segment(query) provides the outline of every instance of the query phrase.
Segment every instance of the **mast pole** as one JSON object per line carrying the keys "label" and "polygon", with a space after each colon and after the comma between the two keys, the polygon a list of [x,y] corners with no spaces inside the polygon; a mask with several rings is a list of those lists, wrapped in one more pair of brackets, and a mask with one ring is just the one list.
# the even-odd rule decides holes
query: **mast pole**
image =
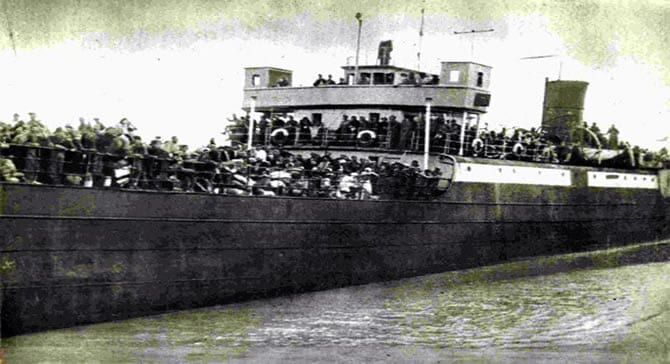
{"label": "mast pole", "polygon": [[[417,56],[417,70],[420,71],[421,69],[421,61],[422,41],[423,37],[424,19],[424,8],[422,8],[421,11],[421,19],[419,35],[419,40]],[[424,4],[425,4],[425,0],[424,0]]]}
{"label": "mast pole", "polygon": [[359,63],[360,41],[361,37],[362,19],[362,15],[359,11],[355,16],[358,22],[357,44],[356,49],[355,63],[354,76],[353,84],[356,85],[358,81],[358,69]]}

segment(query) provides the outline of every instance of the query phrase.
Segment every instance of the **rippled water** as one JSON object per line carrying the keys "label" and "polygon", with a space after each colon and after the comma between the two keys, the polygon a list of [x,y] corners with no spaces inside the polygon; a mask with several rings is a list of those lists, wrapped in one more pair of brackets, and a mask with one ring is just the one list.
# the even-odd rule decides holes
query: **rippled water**
{"label": "rippled water", "polygon": [[554,259],[538,259],[458,272],[451,272],[380,284],[374,284],[203,309],[16,337],[3,342],[10,363],[43,361],[60,362],[311,362],[317,361],[358,362],[619,362],[670,362],[670,263],[654,263],[598,269],[573,270],[542,276],[543,267],[570,266],[569,262],[581,255],[572,255]]}

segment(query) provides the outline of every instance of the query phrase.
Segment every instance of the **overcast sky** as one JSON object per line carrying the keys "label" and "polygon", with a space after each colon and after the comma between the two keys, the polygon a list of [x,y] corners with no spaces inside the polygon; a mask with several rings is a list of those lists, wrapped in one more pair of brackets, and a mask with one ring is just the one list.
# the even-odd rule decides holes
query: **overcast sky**
{"label": "overcast sky", "polygon": [[[176,135],[192,147],[198,147],[223,130],[227,118],[241,109],[244,66],[274,66],[294,70],[294,84],[310,85],[318,72],[340,77],[342,67],[355,52],[356,11],[363,14],[361,63],[374,63],[379,40],[394,40],[393,65],[416,68],[421,7],[426,8],[421,70],[438,73],[440,60],[472,60],[492,66],[492,104],[483,120],[494,126],[537,126],[540,122],[544,77],[561,78],[589,81],[584,118],[606,129],[613,123],[622,131],[622,138],[647,147],[659,147],[657,140],[670,132],[670,2],[663,0],[621,1],[491,1],[469,0],[429,1],[300,1],[122,0],[0,0],[0,120],[9,121],[14,111],[25,115],[32,110],[52,128],[69,123],[76,125],[79,117],[99,117],[108,125],[129,117],[145,138]],[[453,31],[465,31],[494,28],[495,32],[454,36]],[[522,57],[552,55],[557,57],[522,61]]]}

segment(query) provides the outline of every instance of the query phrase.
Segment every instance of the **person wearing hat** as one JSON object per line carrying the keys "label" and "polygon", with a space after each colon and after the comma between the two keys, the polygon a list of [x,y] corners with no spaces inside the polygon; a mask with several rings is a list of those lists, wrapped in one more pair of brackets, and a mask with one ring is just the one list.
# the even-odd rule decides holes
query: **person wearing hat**
{"label": "person wearing hat", "polygon": [[81,142],[83,149],[93,149],[96,147],[96,143],[97,135],[95,130],[92,126],[85,122],[84,118],[80,118],[79,132],[81,135]]}
{"label": "person wearing hat", "polygon": [[342,119],[337,129],[336,130],[336,136],[337,140],[343,141],[346,139],[346,135],[348,127],[349,120],[348,119],[348,115],[344,114],[343,116],[342,114]]}
{"label": "person wearing hat", "polygon": [[17,169],[11,159],[7,158],[0,157],[0,181],[15,183],[19,183],[23,175],[17,171]]}
{"label": "person wearing hat", "polygon": [[392,149],[399,149],[400,147],[401,123],[397,121],[395,115],[391,115],[389,118],[389,133],[388,131],[389,139],[389,147]]}
{"label": "person wearing hat", "polygon": [[258,123],[258,128],[259,132],[258,136],[258,140],[254,141],[254,144],[259,144],[263,145],[266,144],[266,141],[268,137],[268,131],[270,130],[270,126],[271,122],[267,115],[263,114],[260,119]]}
{"label": "person wearing hat", "polygon": [[73,149],[80,150],[83,148],[81,142],[81,134],[77,129],[73,128],[71,124],[66,124],[65,127],[64,131],[67,136],[68,140],[73,144]]}
{"label": "person wearing hat", "polygon": [[349,174],[344,174],[341,178],[339,182],[336,194],[336,197],[340,199],[347,199],[351,197],[352,189],[356,183],[356,179],[358,175],[357,173],[353,173]]}
{"label": "person wearing hat", "polygon": [[73,150],[75,146],[71,139],[69,134],[63,128],[58,127],[50,137],[50,142],[53,148],[47,152],[49,161],[46,172],[47,172],[46,178],[48,183],[53,184],[61,184],[65,181],[64,168],[66,161],[66,151]]}
{"label": "person wearing hat", "polygon": [[350,119],[348,124],[346,134],[347,132],[347,136],[346,138],[348,142],[348,145],[355,145],[356,138],[358,131],[361,126],[360,122],[356,116],[352,116]]}
{"label": "person wearing hat", "polygon": [[172,136],[170,140],[166,141],[163,146],[163,149],[171,156],[176,158],[178,156],[179,152],[179,144],[178,137],[176,136]]}
{"label": "person wearing hat", "polygon": [[304,117],[300,120],[299,124],[299,128],[298,132],[299,134],[298,139],[300,144],[308,144],[311,140],[311,129],[310,129],[312,125],[311,121],[306,117]]}
{"label": "person wearing hat", "polygon": [[361,199],[368,199],[374,194],[373,187],[379,175],[373,171],[371,167],[367,167],[363,169],[363,170],[360,176],[361,190]]}
{"label": "person wearing hat", "polygon": [[317,79],[313,84],[314,87],[320,86],[326,84],[326,80],[323,78],[322,74],[318,74],[318,78]]}
{"label": "person wearing hat", "polygon": [[399,149],[403,150],[407,149],[410,142],[412,130],[412,121],[409,117],[405,117],[401,123],[400,128],[401,128],[400,132],[399,143]]}
{"label": "person wearing hat", "polygon": [[382,117],[376,126],[375,131],[379,137],[383,139],[387,144],[388,146],[389,140],[388,136],[389,128],[389,122],[387,117]]}
{"label": "person wearing hat", "polygon": [[131,172],[128,185],[128,188],[137,188],[143,185],[145,179],[146,179],[143,160],[148,154],[147,146],[143,143],[140,136],[136,134],[131,142],[129,158],[131,168]]}
{"label": "person wearing hat", "polygon": [[8,123],[0,122],[0,148],[5,148],[9,147],[9,143],[11,140],[11,127]]}
{"label": "person wearing hat", "polygon": [[284,127],[286,123],[285,122],[282,118],[278,117],[274,117],[272,120],[272,130],[275,130]]}
{"label": "person wearing hat", "polygon": [[37,183],[40,171],[40,159],[39,152],[40,140],[43,133],[40,129],[38,122],[36,122],[34,114],[31,113],[31,122],[24,123],[20,121],[14,127],[12,140],[12,144],[18,144],[24,146],[17,150],[18,155],[14,156],[23,162],[18,165],[24,176],[25,181],[29,183]]}
{"label": "person wearing hat", "polygon": [[168,176],[169,167],[171,162],[169,159],[171,154],[165,150],[161,136],[157,136],[151,142],[148,149],[148,155],[154,158],[145,158],[146,163],[145,167],[149,175],[149,178],[153,180],[154,187],[164,189],[164,188],[171,189]]}
{"label": "person wearing hat", "polygon": [[286,123],[286,128],[289,134],[288,136],[288,140],[287,144],[291,145],[295,145],[297,141],[298,132],[299,128],[299,124],[298,121],[296,121],[292,115],[289,115],[288,119]]}
{"label": "person wearing hat", "polygon": [[148,150],[148,154],[159,158],[167,158],[170,154],[164,149],[162,139],[160,136],[156,136],[150,143]]}
{"label": "person wearing hat", "polygon": [[255,183],[252,188],[253,195],[271,196],[275,196],[275,194],[272,190],[271,183],[271,176],[267,168],[262,167],[259,170]]}

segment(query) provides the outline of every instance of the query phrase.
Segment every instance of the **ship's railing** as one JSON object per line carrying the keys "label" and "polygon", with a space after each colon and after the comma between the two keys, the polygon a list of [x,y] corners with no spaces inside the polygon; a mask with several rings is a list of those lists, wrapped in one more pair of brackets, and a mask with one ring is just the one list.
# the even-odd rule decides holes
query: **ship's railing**
{"label": "ship's railing", "polygon": [[[316,130],[302,130],[298,128],[256,129],[254,136],[253,145],[261,145],[292,148],[318,148],[341,147],[360,150],[373,149],[406,152],[423,152],[425,140],[423,131],[417,131],[394,133],[390,130],[376,130],[362,128],[353,132],[334,130],[323,128]],[[470,132],[464,134],[462,141],[460,132],[432,133],[429,151],[433,153],[475,157],[557,163],[555,146],[541,138],[520,138],[516,140],[506,137],[489,138],[485,136],[481,138]],[[229,133],[230,138],[234,141],[244,144],[248,144],[248,133]]]}
{"label": "ship's railing", "polygon": [[[429,198],[445,190],[451,181],[445,178],[423,175],[416,170],[407,168],[395,174],[360,173],[337,171],[311,171],[278,166],[259,169],[248,164],[246,160],[179,160],[175,158],[163,158],[151,155],[130,155],[124,156],[98,152],[94,150],[69,150],[58,148],[13,144],[0,148],[0,155],[11,160],[25,182],[52,185],[70,185],[88,187],[197,192],[239,195],[278,195],[339,198],[344,199],[368,199],[381,194],[407,198]],[[341,185],[344,176],[350,178],[346,186]]]}

